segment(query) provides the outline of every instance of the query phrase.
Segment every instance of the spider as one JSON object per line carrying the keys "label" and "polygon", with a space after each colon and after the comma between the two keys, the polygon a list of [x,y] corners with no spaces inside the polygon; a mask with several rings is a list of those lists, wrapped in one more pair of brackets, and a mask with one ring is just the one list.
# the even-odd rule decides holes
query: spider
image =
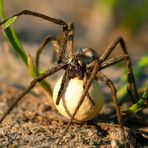
{"label": "spider", "polygon": [[[89,94],[89,90],[93,81],[98,80],[102,81],[110,88],[113,101],[114,102],[117,114],[118,122],[120,126],[122,133],[123,139],[126,146],[126,140],[122,121],[122,117],[120,108],[116,94],[116,89],[113,82],[104,74],[103,74],[101,70],[115,64],[121,62],[125,60],[128,71],[127,77],[128,83],[127,89],[133,100],[135,101],[137,96],[137,92],[132,67],[132,63],[127,50],[124,39],[121,37],[119,37],[109,44],[106,50],[105,49],[100,57],[93,49],[89,48],[82,48],[78,50],[74,53],[73,43],[74,39],[74,23],[67,23],[63,20],[54,18],[35,12],[28,10],[24,10],[8,18],[0,23],[0,25],[4,24],[11,18],[15,16],[28,15],[44,19],[53,23],[57,25],[62,25],[62,32],[58,37],[50,36],[45,39],[40,47],[37,52],[36,57],[36,62],[37,68],[39,65],[39,60],[41,52],[48,42],[51,42],[58,56],[57,65],[49,69],[45,72],[33,80],[31,82],[27,88],[19,95],[9,108],[0,119],[0,124],[5,118],[18,103],[31,89],[33,89],[36,84],[51,75],[63,69],[65,72],[62,78],[60,88],[56,100],[56,105],[59,105],[61,99],[64,92],[64,88],[66,87],[66,81],[72,79],[77,78],[84,81],[83,89],[84,90],[77,105],[63,134],[59,140],[57,144],[59,144],[62,138],[66,133],[71,123],[74,119],[76,114],[81,106],[84,99],[87,96],[92,105],[96,105]],[[124,54],[117,56],[113,58],[108,58],[119,43]]]}

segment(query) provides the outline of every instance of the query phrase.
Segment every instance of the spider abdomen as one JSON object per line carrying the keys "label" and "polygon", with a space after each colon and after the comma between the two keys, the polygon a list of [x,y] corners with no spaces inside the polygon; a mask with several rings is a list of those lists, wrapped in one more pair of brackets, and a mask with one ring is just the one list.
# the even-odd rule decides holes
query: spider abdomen
{"label": "spider abdomen", "polygon": [[[65,117],[69,119],[70,119],[75,110],[82,95],[84,90],[84,86],[83,88],[84,83],[83,80],[77,79],[79,78],[76,78],[69,80],[65,86],[63,94],[58,106],[57,104],[56,106],[57,110]],[[94,118],[100,111],[102,107],[104,102],[104,98],[101,90],[97,81],[94,80],[90,88],[89,89],[89,94],[95,105],[92,104],[92,103],[87,96],[85,98],[79,109],[76,114],[74,118],[75,121],[81,122],[90,120]],[[58,92],[61,86],[62,77],[61,77],[56,84],[53,92],[53,96],[54,104],[56,101],[56,97],[57,99]]]}

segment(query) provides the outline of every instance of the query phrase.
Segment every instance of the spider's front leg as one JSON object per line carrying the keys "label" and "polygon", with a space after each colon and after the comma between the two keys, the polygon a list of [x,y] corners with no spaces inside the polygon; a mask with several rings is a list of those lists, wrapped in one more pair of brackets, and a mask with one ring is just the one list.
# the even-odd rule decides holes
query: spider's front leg
{"label": "spider's front leg", "polygon": [[15,14],[1,22],[0,21],[0,25],[5,24],[9,19],[14,17],[17,16],[18,17],[24,15],[28,15],[36,17],[41,18],[43,19],[51,22],[58,25],[63,25],[61,26],[66,25],[67,25],[67,23],[60,19],[53,18],[43,14],[29,10],[24,10],[20,12]]}
{"label": "spider's front leg", "polygon": [[122,37],[118,37],[117,39],[110,43],[108,47],[100,57],[100,59],[101,63],[106,61],[111,53],[114,52],[112,51],[116,49],[115,48],[119,43],[121,46],[121,48],[125,56],[127,55],[128,57],[129,58],[125,59],[128,70],[128,76],[127,81],[128,79],[128,85],[127,89],[133,100],[133,102],[136,102],[138,97],[138,95],[136,85],[134,76],[132,67],[132,63],[128,53],[126,45],[124,39]]}

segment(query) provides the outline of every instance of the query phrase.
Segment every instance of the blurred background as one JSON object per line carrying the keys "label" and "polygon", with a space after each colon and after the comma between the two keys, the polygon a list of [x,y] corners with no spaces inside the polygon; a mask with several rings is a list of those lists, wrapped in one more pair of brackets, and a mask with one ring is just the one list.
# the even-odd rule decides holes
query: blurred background
{"label": "blurred background", "polygon": [[[49,16],[62,19],[67,22],[74,22],[75,26],[75,40],[74,44],[75,50],[84,47],[90,47],[96,50],[100,54],[107,48],[108,44],[112,41],[118,36],[122,36],[125,40],[131,57],[135,64],[138,59],[144,55],[148,54],[148,0],[102,0],[70,0],[72,1],[66,0],[59,1],[55,0],[27,0],[23,1],[19,0],[4,0],[5,9],[5,13],[7,17],[26,9],[42,13]],[[32,16],[20,16],[17,20],[13,25],[22,43],[25,50],[34,55],[36,50],[44,39],[49,35],[53,35],[57,36],[61,32],[62,27]],[[13,56],[7,55],[2,52],[0,58],[1,58],[0,63],[1,67],[0,72],[4,74],[0,78],[9,80],[10,78],[9,72],[5,70],[8,69],[11,71],[19,71],[19,76],[14,73],[11,73],[11,77],[17,81],[21,81],[22,73],[24,76],[28,76],[25,71],[26,69],[24,65],[20,61],[15,59]],[[45,58],[41,58],[41,63],[43,63],[47,66],[50,62],[53,53],[49,52],[54,50],[48,44],[43,54]],[[6,49],[11,49],[3,34],[3,32],[0,27],[0,40],[2,41],[0,47],[2,50],[9,51]],[[120,76],[120,68],[115,68],[117,69],[106,70],[108,76],[111,72],[116,71],[110,76],[115,78]],[[120,47],[119,49],[118,47],[112,55],[112,57],[121,53]],[[7,56],[7,61],[5,60]]]}
{"label": "blurred background", "polygon": [[[99,54],[106,48],[108,44],[118,36],[123,36],[127,44],[130,54],[136,56],[140,56],[144,54],[148,51],[147,47],[148,43],[148,0],[102,0],[104,1],[98,0],[70,0],[72,1],[66,0],[59,1],[55,0],[30,0],[21,1],[19,0],[5,0],[5,12],[7,17],[12,15],[25,9],[27,9],[45,14],[49,16],[62,19],[67,22],[74,22],[75,26],[75,49],[83,47],[90,47],[95,49]],[[15,25],[13,25],[18,35],[22,41],[32,44],[34,43],[38,44],[48,35],[52,34],[57,35],[61,29],[61,26],[54,25],[46,21],[29,16],[22,16],[16,21]],[[116,54],[118,53],[116,50]]]}

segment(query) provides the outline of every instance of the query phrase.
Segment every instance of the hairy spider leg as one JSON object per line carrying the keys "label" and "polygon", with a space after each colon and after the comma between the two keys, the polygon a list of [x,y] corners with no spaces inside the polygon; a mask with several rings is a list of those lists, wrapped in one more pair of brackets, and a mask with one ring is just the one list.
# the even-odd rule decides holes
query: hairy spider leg
{"label": "hairy spider leg", "polygon": [[45,72],[30,82],[30,85],[26,88],[27,89],[23,91],[15,100],[10,106],[8,109],[0,119],[0,123],[4,122],[3,121],[11,111],[19,102],[30,90],[34,88],[35,85],[39,82],[40,82],[47,77],[58,71],[62,69],[67,65],[68,65],[68,62],[64,62],[66,63],[62,63],[56,66],[49,69]]}
{"label": "hairy spider leg", "polygon": [[129,55],[120,55],[114,58],[111,58],[107,60],[104,61],[104,62],[100,64],[100,69],[99,67],[100,70],[106,68],[110,66],[118,63],[123,61],[127,61],[128,58],[129,60]]}
{"label": "hairy spider leg", "polygon": [[[35,59],[35,63],[38,70],[39,70],[39,64],[40,56],[43,50],[48,43],[54,41],[56,42],[56,38],[53,36],[49,36],[45,38],[38,49],[37,50]],[[57,44],[58,47],[58,43],[54,43]]]}
{"label": "hairy spider leg", "polygon": [[[83,88],[84,90],[85,88],[85,87],[89,78],[87,75],[84,77]],[[87,96],[89,100],[92,104],[94,107],[95,105],[95,104],[88,91]]]}
{"label": "hairy spider leg", "polygon": [[[73,52],[74,33],[74,24],[72,23],[67,23],[67,25],[63,26],[63,30],[61,34],[62,35],[59,35],[56,39],[57,42],[53,41],[55,42],[52,42],[53,46],[54,46],[56,51],[58,55],[58,63],[61,63],[64,57],[68,58],[72,58],[74,53]],[[66,53],[67,50],[67,55],[65,55]]]}
{"label": "hairy spider leg", "polygon": [[94,66],[92,72],[92,73],[89,78],[89,80],[88,80],[83,93],[78,103],[78,105],[77,105],[75,110],[72,116],[65,129],[62,135],[59,140],[58,139],[57,145],[60,144],[61,141],[63,137],[66,133],[75,116],[80,107],[83,102],[84,98],[85,100],[85,96],[86,96],[91,85],[99,69],[99,66],[98,61],[96,61],[94,62]]}
{"label": "hairy spider leg", "polygon": [[[74,32],[74,24],[72,23],[67,23],[67,25],[63,26],[63,29],[61,34],[57,37],[56,36],[56,40],[54,40],[51,42],[54,47],[56,52],[58,55],[58,63],[60,63],[64,60],[62,59],[67,56],[67,58],[72,58],[73,56],[73,48]],[[67,55],[65,55],[66,53],[67,50]],[[55,56],[54,54],[53,61]]]}
{"label": "hairy spider leg", "polygon": [[[136,100],[137,102],[138,96],[136,85],[134,76],[132,67],[132,63],[130,57],[126,60],[126,62],[128,70],[128,85],[127,89],[129,93],[130,94],[132,99],[135,104]],[[117,39],[110,43],[110,45],[108,47],[100,57],[101,62],[104,62],[109,56],[118,44],[122,45],[121,46],[121,50],[122,49],[125,55],[129,55],[127,49],[124,39],[122,37],[118,37]]]}
{"label": "hairy spider leg", "polygon": [[112,96],[113,101],[115,105],[116,110],[117,112],[118,122],[120,126],[123,138],[124,144],[127,145],[126,141],[126,137],[124,131],[124,129],[122,121],[122,117],[120,107],[118,103],[118,100],[116,94],[116,89],[112,81],[104,74],[100,71],[99,71],[96,76],[97,79],[102,81],[105,82],[106,85],[110,88]]}
{"label": "hairy spider leg", "polygon": [[58,55],[58,58],[57,63],[61,63],[63,59],[65,56],[65,52],[67,48],[68,33],[69,29],[68,31],[68,27],[66,24],[64,27],[63,25],[63,29],[61,34],[56,38],[57,40],[57,44],[56,46],[56,42],[52,42],[52,44],[53,44]]}
{"label": "hairy spider leg", "polygon": [[74,25],[75,24],[71,23],[66,24],[68,25],[68,30],[67,43],[67,53],[69,58],[72,58],[74,53],[73,49],[74,51],[73,47],[74,49]]}
{"label": "hairy spider leg", "polygon": [[[74,28],[72,23],[67,24],[67,23],[60,19],[53,18],[43,14],[36,12],[35,12],[28,10],[24,10],[11,16],[4,20],[5,21],[0,22],[0,26],[1,25],[5,23],[11,18],[15,17],[16,16],[18,17],[24,15],[30,15],[35,17],[42,18],[45,20],[49,21],[55,24],[63,26],[63,28],[62,32],[60,36],[56,38],[57,41],[55,46],[59,48],[56,48],[56,51],[59,55],[59,60],[58,58],[59,64],[62,60],[63,56],[64,56],[67,44],[67,42],[68,40],[73,42],[73,38],[72,40],[70,39],[68,39],[68,33],[69,32],[70,32],[69,35],[70,37],[69,38],[71,38],[72,35],[73,37]],[[43,43],[43,47],[42,47],[42,44],[41,47],[44,48],[47,43],[48,39],[49,40],[47,37]],[[38,53],[37,58],[36,62],[37,60],[36,64],[38,62],[38,58],[40,54],[40,50],[42,51],[42,49],[41,49],[39,49],[39,55]],[[70,53],[71,55],[71,52]]]}
{"label": "hairy spider leg", "polygon": [[16,17],[14,16],[28,15],[35,16],[36,17],[43,18],[43,19],[51,22],[58,25],[63,25],[61,26],[66,25],[67,25],[67,23],[60,19],[56,19],[43,14],[36,12],[35,12],[28,10],[24,10],[20,12],[13,15],[1,22],[0,21],[0,25],[4,24],[6,22],[11,18]]}

